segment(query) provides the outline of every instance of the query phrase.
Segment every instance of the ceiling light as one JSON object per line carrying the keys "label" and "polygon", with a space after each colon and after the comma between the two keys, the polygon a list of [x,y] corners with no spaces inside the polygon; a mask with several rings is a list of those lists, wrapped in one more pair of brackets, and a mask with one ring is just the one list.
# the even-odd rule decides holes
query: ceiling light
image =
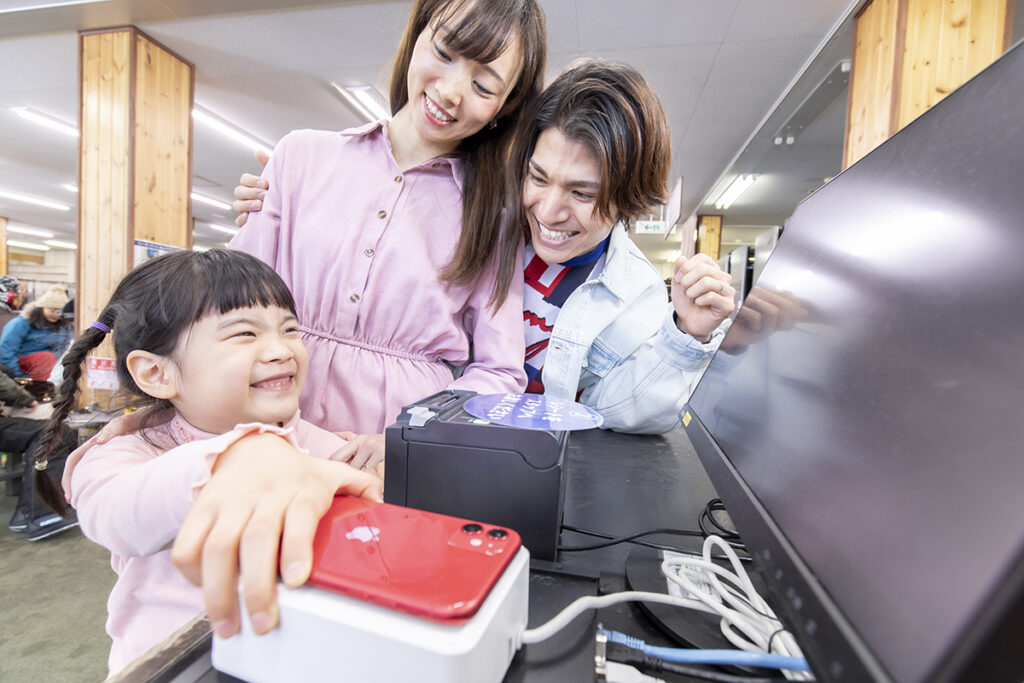
{"label": "ceiling light", "polygon": [[349,105],[370,122],[389,118],[390,114],[385,99],[372,86],[366,85],[342,86],[332,82],[331,86],[344,98]]}
{"label": "ceiling light", "polygon": [[45,245],[31,242],[24,242],[16,240],[7,240],[6,244],[9,246],[32,250],[43,251],[49,251],[50,247]]}
{"label": "ceiling light", "polygon": [[66,183],[61,185],[62,188],[69,192],[74,193],[78,193],[78,188],[75,184]]}
{"label": "ceiling light", "polygon": [[750,187],[758,177],[756,174],[744,174],[735,178],[721,195],[715,203],[715,208],[721,210],[728,209],[744,191]]}
{"label": "ceiling light", "polygon": [[0,198],[6,198],[12,200],[63,211],[70,210],[70,206],[13,192],[0,190]]}
{"label": "ceiling light", "polygon": [[214,230],[232,235],[238,234],[239,230],[240,229],[211,223],[204,223],[209,227]]}
{"label": "ceiling light", "polygon": [[231,210],[231,205],[219,200],[192,192],[191,197],[193,200],[213,207],[225,210]]}
{"label": "ceiling light", "polygon": [[50,2],[43,2],[12,7],[0,8],[0,14],[35,10],[77,5],[99,3],[109,1],[107,0],[57,0]]}
{"label": "ceiling light", "polygon": [[205,252],[210,250],[210,248],[194,244],[192,248],[192,251],[197,252]]}
{"label": "ceiling light", "polygon": [[48,231],[32,228],[9,225],[7,227],[7,232],[12,233],[31,235],[32,236],[46,238],[54,238],[54,233]]}
{"label": "ceiling light", "polygon": [[54,247],[73,250],[77,250],[77,245],[76,243],[58,240],[51,240],[49,239],[44,241],[44,244]]}
{"label": "ceiling light", "polygon": [[272,146],[254,137],[242,129],[199,106],[194,106],[192,110],[193,119],[215,130],[224,136],[241,144],[246,147],[255,151],[261,151],[270,156]]}
{"label": "ceiling light", "polygon": [[72,137],[79,137],[79,131],[77,127],[50,115],[39,112],[23,106],[13,106],[10,110],[25,119],[44,126]]}

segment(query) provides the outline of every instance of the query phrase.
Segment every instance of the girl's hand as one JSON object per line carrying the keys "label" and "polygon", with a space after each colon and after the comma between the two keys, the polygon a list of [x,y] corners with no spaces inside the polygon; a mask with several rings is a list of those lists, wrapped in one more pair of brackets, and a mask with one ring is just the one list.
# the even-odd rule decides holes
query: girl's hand
{"label": "girl's hand", "polygon": [[307,580],[311,569],[313,541],[317,526],[337,493],[346,493],[381,501],[383,484],[377,476],[335,461],[319,459],[302,453],[274,434],[255,434],[239,440],[218,457],[213,474],[196,498],[170,552],[173,562],[189,581],[202,587],[204,603],[214,632],[221,637],[229,637],[239,631],[238,590],[239,571],[244,602],[255,633],[264,634],[277,625],[276,578],[279,570],[287,586],[299,586]]}
{"label": "girl's hand", "polygon": [[383,463],[385,455],[385,438],[383,434],[358,435],[347,431],[335,433],[340,437],[347,440],[347,444],[331,455],[331,460],[346,462],[353,467],[363,470],[376,471],[379,464]]}
{"label": "girl's hand", "polygon": [[105,443],[116,437],[139,431],[144,423],[154,426],[168,422],[174,415],[174,410],[167,410],[148,419],[152,411],[147,408],[118,416],[112,419],[96,434],[82,444],[68,455],[62,477],[61,484],[66,499],[69,504],[72,496],[71,483],[72,472],[79,461],[92,446]]}

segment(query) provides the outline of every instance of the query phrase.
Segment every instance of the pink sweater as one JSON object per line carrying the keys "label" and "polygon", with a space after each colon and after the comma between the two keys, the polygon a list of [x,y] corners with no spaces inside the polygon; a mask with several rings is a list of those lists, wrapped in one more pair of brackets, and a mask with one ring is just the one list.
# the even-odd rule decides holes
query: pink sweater
{"label": "pink sweater", "polygon": [[[469,389],[482,393],[513,392],[525,388],[522,280],[516,276],[505,305],[494,314],[487,307],[494,279],[493,267],[472,287],[439,281],[438,273],[452,260],[461,230],[461,169],[459,159],[438,158],[402,172],[392,154],[385,122],[339,132],[296,130],[280,140],[264,173],[270,187],[261,212],[250,214],[248,222],[229,245],[263,259],[280,274],[294,294],[304,343],[309,353],[310,371],[300,404],[305,419],[328,429],[377,434],[394,421],[403,406],[445,388]],[[458,381],[445,363],[459,366],[472,360]]]}
{"label": "pink sweater", "polygon": [[258,424],[239,425],[230,432],[216,436],[196,429],[178,414],[170,421],[148,431],[149,438],[164,447],[157,447],[135,434],[118,437],[90,449],[72,472],[72,500],[85,536],[111,551],[111,565],[119,577],[108,599],[107,631],[113,641],[108,662],[111,674],[116,673],[193,618],[203,609],[201,590],[187,581],[171,563],[170,548],[198,491],[209,478],[215,458],[243,435],[256,431],[267,431],[282,435],[294,445],[318,457],[330,457],[346,441],[299,418],[298,412],[283,428]]}

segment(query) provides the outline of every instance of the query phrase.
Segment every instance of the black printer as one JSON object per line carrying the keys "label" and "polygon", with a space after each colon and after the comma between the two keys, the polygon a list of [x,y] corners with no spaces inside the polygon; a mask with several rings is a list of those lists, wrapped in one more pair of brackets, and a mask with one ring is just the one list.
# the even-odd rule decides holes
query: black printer
{"label": "black printer", "polygon": [[385,430],[385,502],[508,527],[517,531],[534,559],[554,560],[562,516],[565,486],[566,449],[569,432],[519,428],[495,424],[467,413],[463,405],[476,394],[470,391],[443,391],[405,407],[395,423]]}

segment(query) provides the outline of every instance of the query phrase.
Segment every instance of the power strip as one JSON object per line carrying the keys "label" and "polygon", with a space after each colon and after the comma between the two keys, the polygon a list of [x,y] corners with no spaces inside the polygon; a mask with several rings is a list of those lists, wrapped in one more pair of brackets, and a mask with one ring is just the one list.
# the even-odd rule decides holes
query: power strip
{"label": "power strip", "polygon": [[279,626],[264,636],[255,635],[245,617],[241,633],[227,639],[213,638],[212,659],[215,669],[253,683],[311,683],[343,680],[377,683],[416,681],[420,683],[500,683],[518,647],[520,635],[527,625],[529,569],[529,554],[525,547],[519,550],[474,617],[451,625],[424,619],[330,591],[308,586],[292,589],[278,584]]}

